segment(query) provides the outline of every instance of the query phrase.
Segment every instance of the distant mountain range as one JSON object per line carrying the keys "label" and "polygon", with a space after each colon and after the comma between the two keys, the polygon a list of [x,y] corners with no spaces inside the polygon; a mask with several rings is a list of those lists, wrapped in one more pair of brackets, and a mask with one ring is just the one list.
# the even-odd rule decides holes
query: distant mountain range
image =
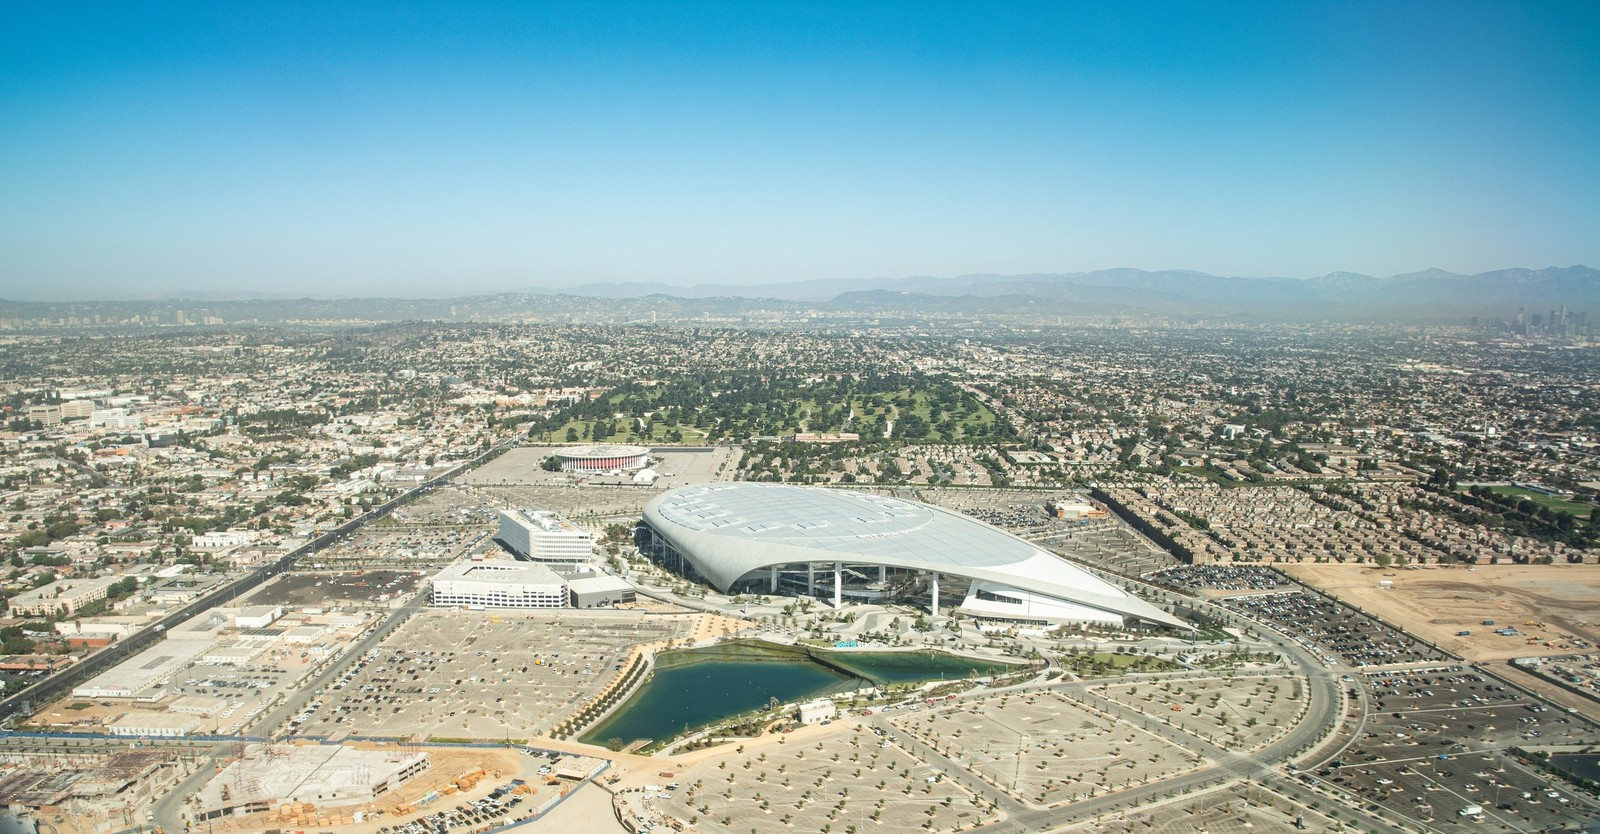
{"label": "distant mountain range", "polygon": [[943,316],[1038,315],[1052,318],[1085,315],[1139,315],[1233,317],[1249,320],[1457,320],[1470,315],[1511,318],[1523,307],[1532,315],[1562,307],[1600,316],[1600,270],[1585,266],[1501,270],[1466,276],[1438,270],[1383,277],[1341,272],[1310,279],[1222,277],[1194,271],[1115,269],[1076,273],[805,281],[762,286],[619,283],[442,298],[298,298],[266,293],[188,293],[152,298],[91,302],[21,302],[0,300],[0,318],[127,321],[133,316],[164,323],[217,317],[227,322],[274,322],[448,320],[574,321],[595,322],[676,321],[751,317],[751,321],[815,313],[876,318],[918,314]]}
{"label": "distant mountain range", "polygon": [[1588,306],[1600,303],[1600,271],[1586,266],[1508,269],[1465,276],[1436,269],[1384,278],[1340,271],[1312,279],[1226,277],[1185,270],[1108,269],[1091,272],[1013,275],[979,274],[948,278],[922,277],[851,280],[827,279],[758,286],[711,284],[684,286],[644,283],[585,284],[556,291],[531,289],[526,292],[620,299],[659,295],[685,299],[736,298],[822,303],[838,307],[892,308],[896,306],[947,307],[951,303],[934,299],[966,298],[974,307],[994,307],[983,300],[1034,299],[1048,306],[1086,304],[1107,308],[1249,312],[1302,307],[1339,308],[1405,308],[1446,306],[1453,309],[1559,305]]}

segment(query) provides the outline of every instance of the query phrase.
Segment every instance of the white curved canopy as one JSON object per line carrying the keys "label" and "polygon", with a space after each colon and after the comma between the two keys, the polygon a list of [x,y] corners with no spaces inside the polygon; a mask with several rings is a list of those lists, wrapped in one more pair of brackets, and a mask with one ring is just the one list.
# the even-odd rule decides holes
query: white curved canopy
{"label": "white curved canopy", "polygon": [[726,592],[736,581],[757,571],[784,564],[846,562],[850,564],[937,572],[1036,592],[1119,615],[1181,628],[1188,624],[1077,567],[1005,531],[960,514],[926,504],[853,491],[754,483],[721,483],[680,488],[657,497],[644,508],[646,522],[715,586]]}

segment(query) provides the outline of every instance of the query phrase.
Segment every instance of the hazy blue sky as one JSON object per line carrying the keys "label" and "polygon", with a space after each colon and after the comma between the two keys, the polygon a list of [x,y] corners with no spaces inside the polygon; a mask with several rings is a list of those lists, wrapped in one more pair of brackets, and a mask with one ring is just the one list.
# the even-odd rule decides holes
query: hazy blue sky
{"label": "hazy blue sky", "polygon": [[796,3],[131,3],[11,2],[0,7],[0,298],[121,296],[183,288],[363,294],[437,294],[600,281],[767,282],[819,278],[1076,271],[1118,266],[1197,269],[1221,274],[1310,276],[1341,269],[1387,275],[1435,266],[1462,272],[1600,261],[1600,2],[1380,2],[824,3]]}

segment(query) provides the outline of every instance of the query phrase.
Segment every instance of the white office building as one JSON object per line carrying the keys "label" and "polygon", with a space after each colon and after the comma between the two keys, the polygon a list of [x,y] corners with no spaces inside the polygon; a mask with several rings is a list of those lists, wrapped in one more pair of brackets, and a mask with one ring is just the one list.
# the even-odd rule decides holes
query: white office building
{"label": "white office building", "polygon": [[208,550],[221,549],[244,546],[252,542],[255,537],[254,532],[239,530],[213,531],[204,533],[194,537],[192,543],[195,548]]}
{"label": "white office building", "polygon": [[110,409],[98,409],[91,412],[89,416],[89,423],[91,428],[104,428],[116,430],[129,430],[136,431],[143,428],[142,417],[135,415],[130,415],[127,408],[112,408]]}
{"label": "white office building", "polygon": [[587,570],[593,555],[593,539],[591,533],[552,512],[529,509],[517,509],[500,511],[499,538],[520,557],[539,563],[559,572],[579,572]]}
{"label": "white office building", "polygon": [[448,567],[432,578],[431,585],[431,602],[435,607],[494,608],[563,608],[569,599],[567,583],[549,567],[539,563],[508,562],[460,563]]}

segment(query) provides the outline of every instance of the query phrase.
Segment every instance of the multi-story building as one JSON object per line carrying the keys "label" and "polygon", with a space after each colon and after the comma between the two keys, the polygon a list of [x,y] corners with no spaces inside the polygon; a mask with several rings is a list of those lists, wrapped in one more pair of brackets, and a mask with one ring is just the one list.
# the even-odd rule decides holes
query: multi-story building
{"label": "multi-story building", "polygon": [[475,562],[452,565],[433,577],[431,584],[431,603],[437,607],[497,608],[559,608],[567,606],[568,587],[565,581],[552,570],[544,565],[521,562]]}
{"label": "multi-story building", "polygon": [[10,599],[8,603],[9,610],[16,616],[51,616],[58,613],[71,614],[88,603],[107,598],[109,587],[122,580],[118,575],[100,578],[59,580],[36,589],[24,592]]}
{"label": "multi-story building", "polygon": [[91,400],[84,399],[62,402],[59,407],[61,419],[78,419],[90,417],[95,409],[95,403]]}
{"label": "multi-story building", "polygon": [[593,539],[591,533],[552,512],[522,509],[500,511],[499,539],[520,557],[546,566],[560,572],[587,571],[593,552]]}

